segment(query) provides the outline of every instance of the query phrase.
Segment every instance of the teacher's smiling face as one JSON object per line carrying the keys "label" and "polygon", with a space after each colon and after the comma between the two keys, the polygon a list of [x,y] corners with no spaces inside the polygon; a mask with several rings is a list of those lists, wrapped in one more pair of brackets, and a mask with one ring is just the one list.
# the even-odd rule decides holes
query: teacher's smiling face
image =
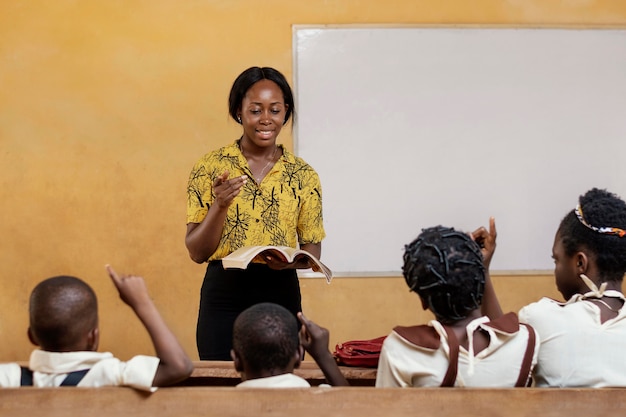
{"label": "teacher's smiling face", "polygon": [[251,145],[261,147],[265,147],[274,145],[283,125],[286,115],[287,106],[284,102],[284,97],[282,92],[278,85],[272,81],[264,79],[252,85],[243,98],[240,111],[241,122],[244,130],[243,139]]}

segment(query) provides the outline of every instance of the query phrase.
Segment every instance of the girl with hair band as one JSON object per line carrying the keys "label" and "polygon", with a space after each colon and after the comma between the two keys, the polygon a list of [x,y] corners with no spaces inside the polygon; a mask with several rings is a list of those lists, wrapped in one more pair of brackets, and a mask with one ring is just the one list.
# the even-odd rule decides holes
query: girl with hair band
{"label": "girl with hair band", "polygon": [[483,305],[483,298],[495,299],[495,293],[489,277],[488,269],[495,247],[496,229],[492,217],[489,231],[482,227],[471,235],[441,226],[426,229],[411,243],[405,247],[403,274],[410,289],[418,294],[424,309],[430,310],[436,317],[426,325],[394,328],[384,341],[379,362],[376,383],[377,387],[459,386],[474,387],[502,387],[527,386],[531,369],[535,362],[538,342],[531,326],[520,326],[515,313],[502,314],[497,300]]}
{"label": "girl with hair band", "polygon": [[595,387],[626,386],[626,362],[623,355],[626,350],[626,311],[623,307],[625,298],[621,290],[623,277],[626,270],[626,203],[616,195],[605,190],[594,188],[579,198],[578,205],[563,218],[556,233],[552,252],[556,285],[566,302],[559,302],[546,298],[522,308],[519,313],[520,320],[530,324],[536,329],[541,341],[540,353],[533,377],[536,387]]}
{"label": "girl with hair band", "polygon": [[189,177],[188,188],[186,246],[192,259],[198,263],[209,262],[201,291],[197,327],[197,344],[200,360],[230,360],[233,326],[236,317],[248,307],[261,302],[273,302],[286,308],[295,316],[301,309],[301,295],[296,269],[310,267],[305,259],[290,264],[268,256],[260,263],[251,263],[246,270],[223,269],[221,258],[244,246],[269,245],[299,247],[320,258],[322,240],[325,236],[322,220],[321,187],[319,177],[312,167],[277,143],[279,132],[295,113],[294,98],[290,87],[283,74],[272,68],[251,67],[240,74],[233,83],[228,100],[229,114],[242,128],[242,136],[231,144],[204,155],[194,166]]}

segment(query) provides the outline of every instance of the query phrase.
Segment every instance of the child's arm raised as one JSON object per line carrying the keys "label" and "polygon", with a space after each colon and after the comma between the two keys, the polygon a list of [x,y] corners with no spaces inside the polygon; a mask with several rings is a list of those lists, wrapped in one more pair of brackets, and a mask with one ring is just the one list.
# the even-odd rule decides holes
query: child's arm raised
{"label": "child's arm raised", "polygon": [[322,371],[330,385],[337,386],[348,386],[349,384],[344,376],[341,372],[328,348],[329,338],[329,334],[328,330],[307,319],[300,311],[297,316],[303,326],[300,331],[300,342],[307,352],[311,355]]}
{"label": "child's arm raised", "polygon": [[483,256],[483,263],[485,267],[485,286],[481,308],[481,313],[493,320],[498,318],[503,315],[490,275],[489,269],[491,260],[495,251],[497,234],[494,217],[490,217],[489,222],[489,231],[484,227],[480,227],[471,234],[472,238],[480,245]]}
{"label": "child's arm raised", "polygon": [[107,264],[107,270],[123,301],[132,308],[145,327],[149,334],[160,362],[153,381],[153,386],[164,386],[173,384],[182,380],[189,376],[193,370],[193,365],[176,338],[166,324],[149,295],[143,277],[128,275],[120,276]]}

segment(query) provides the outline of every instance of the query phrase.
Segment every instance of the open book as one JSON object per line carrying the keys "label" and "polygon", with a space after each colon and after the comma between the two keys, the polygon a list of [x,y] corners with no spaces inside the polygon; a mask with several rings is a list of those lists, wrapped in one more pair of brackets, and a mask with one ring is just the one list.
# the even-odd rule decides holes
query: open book
{"label": "open book", "polygon": [[332,278],[332,271],[312,254],[304,250],[294,248],[285,246],[246,246],[236,250],[222,259],[223,268],[232,268],[245,269],[251,261],[263,261],[265,256],[274,256],[280,258],[282,261],[290,263],[302,258],[306,258],[314,271],[323,273],[329,284]]}

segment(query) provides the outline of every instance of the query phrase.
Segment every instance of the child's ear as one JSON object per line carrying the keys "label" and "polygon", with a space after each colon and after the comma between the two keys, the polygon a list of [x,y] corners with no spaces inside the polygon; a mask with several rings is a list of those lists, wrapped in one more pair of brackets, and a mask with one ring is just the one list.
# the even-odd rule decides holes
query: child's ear
{"label": "child's ear", "polygon": [[580,251],[575,254],[574,257],[576,261],[576,266],[579,273],[579,274],[583,274],[587,272],[589,265],[589,260],[587,256],[584,252]]}
{"label": "child's ear", "polygon": [[87,350],[90,351],[97,351],[99,344],[99,329],[100,328],[96,327],[90,331],[89,332],[87,338]]}
{"label": "child's ear", "polygon": [[36,346],[40,346],[35,337],[30,327],[28,327],[27,332],[28,337],[31,343]]}
{"label": "child's ear", "polygon": [[238,372],[243,372],[243,368],[241,359],[237,353],[234,349],[231,349],[230,354],[231,358],[233,361],[235,369]]}
{"label": "child's ear", "polygon": [[296,369],[300,367],[301,363],[305,353],[304,347],[300,344],[297,349],[296,354],[294,365],[294,369]]}

